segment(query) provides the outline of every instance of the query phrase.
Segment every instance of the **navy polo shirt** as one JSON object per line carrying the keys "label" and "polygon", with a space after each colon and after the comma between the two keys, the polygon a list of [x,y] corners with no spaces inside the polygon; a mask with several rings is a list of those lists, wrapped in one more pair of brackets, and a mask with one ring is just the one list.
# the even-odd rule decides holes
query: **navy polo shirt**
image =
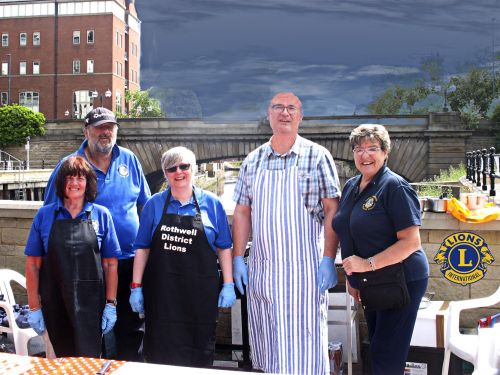
{"label": "navy polo shirt", "polygon": [[[384,166],[362,192],[358,194],[361,175],[351,178],[346,184],[343,190],[338,209],[332,223],[333,228],[338,235],[340,240],[342,259],[354,255],[353,246],[357,249],[357,255],[363,258],[367,258],[383,251],[397,241],[397,232],[415,225],[421,226],[420,206],[417,195],[413,188],[400,176],[391,171],[388,167]],[[414,281],[428,277],[429,271],[427,259],[423,250],[419,250],[413,253],[403,262],[404,266],[406,281]],[[356,288],[357,282],[350,276],[348,281]],[[350,231],[348,226],[350,222]]]}
{"label": "navy polo shirt", "polygon": [[[150,190],[138,159],[131,151],[115,144],[112,151],[112,158],[110,166],[106,174],[93,166],[97,176],[97,196],[94,202],[109,209],[115,226],[121,249],[120,259],[130,258],[134,256],[133,246],[139,225],[137,206],[143,206],[151,196]],[[44,205],[51,203],[56,201],[55,178],[58,170],[65,157],[56,167],[52,173],[46,187]],[[84,149],[88,141],[86,139],[77,151],[69,156],[81,156],[86,159]]]}
{"label": "navy polo shirt", "polygon": [[[57,199],[58,202],[46,205],[40,208],[34,218],[26,245],[25,250],[25,255],[30,256],[43,256],[47,253],[50,234],[54,220],[58,220],[71,219],[72,217],[68,210],[64,207],[60,199]],[[120,248],[111,216],[108,209],[99,205],[86,202],[81,212],[77,215],[76,219],[87,220],[87,212],[90,212],[90,216],[96,235],[102,258],[108,258],[119,257],[120,253]]]}

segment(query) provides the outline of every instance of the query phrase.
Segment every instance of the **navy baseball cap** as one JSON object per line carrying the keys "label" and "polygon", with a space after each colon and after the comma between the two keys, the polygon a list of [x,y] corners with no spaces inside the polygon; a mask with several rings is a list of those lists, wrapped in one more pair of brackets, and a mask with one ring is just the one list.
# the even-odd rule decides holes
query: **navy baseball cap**
{"label": "navy baseball cap", "polygon": [[117,121],[116,117],[113,112],[106,108],[102,107],[97,107],[90,111],[85,117],[85,127],[89,126],[98,127],[102,125],[107,123],[111,123],[119,125]]}

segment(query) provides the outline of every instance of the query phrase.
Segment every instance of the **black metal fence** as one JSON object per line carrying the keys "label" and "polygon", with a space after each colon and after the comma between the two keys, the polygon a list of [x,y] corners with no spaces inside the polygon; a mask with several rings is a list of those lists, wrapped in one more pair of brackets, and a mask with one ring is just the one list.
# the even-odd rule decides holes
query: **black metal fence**
{"label": "black metal fence", "polygon": [[481,150],[466,152],[465,162],[466,160],[466,178],[473,183],[476,187],[480,188],[484,191],[488,191],[488,178],[490,183],[489,192],[489,196],[496,196],[495,183],[495,179],[500,178],[500,154],[495,153],[495,148],[492,147],[488,150],[485,148]]}

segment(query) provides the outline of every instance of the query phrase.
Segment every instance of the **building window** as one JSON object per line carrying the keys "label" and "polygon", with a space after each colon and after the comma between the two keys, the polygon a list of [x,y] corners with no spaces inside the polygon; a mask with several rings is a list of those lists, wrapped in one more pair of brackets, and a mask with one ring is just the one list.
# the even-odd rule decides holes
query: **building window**
{"label": "building window", "polygon": [[23,32],[19,34],[19,40],[20,46],[26,46],[27,42],[27,33]]}
{"label": "building window", "polygon": [[80,60],[73,60],[73,74],[79,74],[80,72]]}
{"label": "building window", "polygon": [[0,105],[7,105],[8,103],[8,92],[1,92],[0,99]]}
{"label": "building window", "polygon": [[86,116],[87,113],[91,111],[93,107],[92,104],[93,100],[92,96],[92,92],[87,90],[81,90],[73,92],[73,115],[75,118],[82,119]]}
{"label": "building window", "polygon": [[123,76],[123,64],[121,63],[119,63],[119,76]]}
{"label": "building window", "polygon": [[116,75],[119,75],[119,63],[120,62],[116,61],[116,72],[115,70]]}
{"label": "building window", "polygon": [[120,34],[120,48],[123,48],[123,36],[124,35]]}
{"label": "building window", "polygon": [[19,74],[22,75],[26,75],[26,61],[20,61],[19,70]]}
{"label": "building window", "polygon": [[87,73],[93,73],[94,71],[94,60],[87,60]]}
{"label": "building window", "polygon": [[78,30],[74,31],[73,32],[73,44],[75,45],[79,45],[80,43],[80,31]]}
{"label": "building window", "polygon": [[33,74],[36,75],[40,74],[40,62],[38,61],[33,61]]}
{"label": "building window", "polygon": [[117,91],[116,93],[115,106],[115,112],[118,113],[123,113],[122,110],[123,110],[122,105],[122,96],[121,92]]}
{"label": "building window", "polygon": [[87,30],[87,44],[93,44],[94,42],[94,30]]}
{"label": "building window", "polygon": [[120,32],[116,31],[116,45],[119,46],[119,33]]}
{"label": "building window", "polygon": [[40,45],[40,32],[34,32],[33,35],[33,45],[36,46]]}
{"label": "building window", "polygon": [[8,47],[9,41],[8,33],[2,33],[2,47]]}
{"label": "building window", "polygon": [[21,92],[19,95],[19,105],[21,105],[29,108],[35,112],[39,112],[39,93],[37,92],[25,91],[27,92]]}
{"label": "building window", "polygon": [[2,62],[1,73],[3,75],[9,75],[9,64],[6,62]]}

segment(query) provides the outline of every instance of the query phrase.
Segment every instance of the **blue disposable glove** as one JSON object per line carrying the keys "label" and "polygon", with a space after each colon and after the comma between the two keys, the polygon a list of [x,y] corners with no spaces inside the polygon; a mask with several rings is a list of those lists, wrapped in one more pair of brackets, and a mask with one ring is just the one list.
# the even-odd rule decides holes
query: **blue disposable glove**
{"label": "blue disposable glove", "polygon": [[320,293],[324,293],[327,290],[334,287],[338,282],[338,278],[336,269],[334,261],[334,258],[328,256],[324,256],[320,264],[318,274],[318,286],[320,290]]}
{"label": "blue disposable glove", "polygon": [[110,304],[106,304],[104,309],[103,311],[101,327],[103,332],[101,333],[105,334],[109,333],[113,328],[116,322],[117,318],[116,306]]}
{"label": "blue disposable glove", "polygon": [[231,307],[235,302],[236,300],[236,296],[234,288],[234,283],[224,283],[221,291],[219,295],[218,303],[218,307],[225,308]]}
{"label": "blue disposable glove", "polygon": [[239,291],[241,295],[244,295],[244,286],[246,287],[248,283],[248,272],[246,264],[244,263],[243,256],[235,256],[233,259],[233,277],[235,284]]}
{"label": "blue disposable glove", "polygon": [[142,291],[142,287],[139,287],[131,289],[131,294],[129,300],[132,310],[133,311],[142,315],[144,314],[144,300]]}
{"label": "blue disposable glove", "polygon": [[43,310],[39,309],[35,311],[30,311],[28,315],[28,322],[35,332],[39,335],[43,335],[45,328],[44,320],[43,316],[42,311]]}

